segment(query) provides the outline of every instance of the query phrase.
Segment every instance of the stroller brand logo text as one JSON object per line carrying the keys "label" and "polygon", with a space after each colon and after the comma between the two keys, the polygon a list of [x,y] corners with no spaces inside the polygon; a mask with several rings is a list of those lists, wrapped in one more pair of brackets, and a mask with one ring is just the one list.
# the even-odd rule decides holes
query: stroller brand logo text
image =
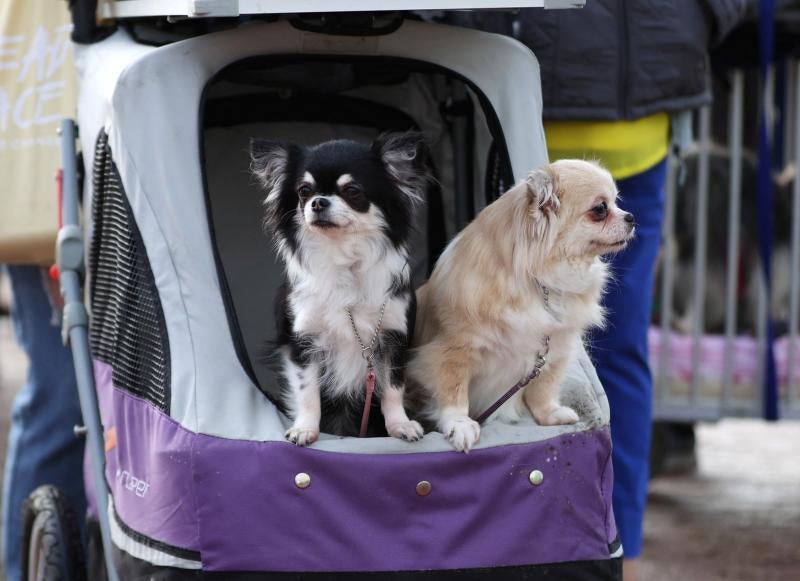
{"label": "stroller brand logo text", "polygon": [[121,470],[119,467],[116,471],[116,481],[126,489],[132,492],[139,497],[144,497],[150,486],[150,484],[144,480],[136,477],[126,470]]}

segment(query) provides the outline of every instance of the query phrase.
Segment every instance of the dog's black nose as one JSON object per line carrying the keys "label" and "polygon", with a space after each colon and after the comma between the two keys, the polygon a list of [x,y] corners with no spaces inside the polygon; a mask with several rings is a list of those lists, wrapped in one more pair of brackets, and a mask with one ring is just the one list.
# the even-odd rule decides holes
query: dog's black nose
{"label": "dog's black nose", "polygon": [[629,223],[633,224],[635,219],[633,214],[631,213],[626,213],[624,217],[624,220]]}
{"label": "dog's black nose", "polygon": [[311,205],[312,211],[317,212],[321,212],[330,206],[330,199],[323,197],[316,197],[311,201]]}

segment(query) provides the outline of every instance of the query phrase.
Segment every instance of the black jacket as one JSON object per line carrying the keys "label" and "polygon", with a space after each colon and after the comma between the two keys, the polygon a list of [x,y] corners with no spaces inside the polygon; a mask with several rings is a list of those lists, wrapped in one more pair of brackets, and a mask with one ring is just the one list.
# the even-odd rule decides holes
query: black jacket
{"label": "black jacket", "polygon": [[475,13],[468,17],[476,28],[513,35],[531,48],[540,63],[545,117],[549,119],[595,119],[599,120],[636,119],[656,112],[688,109],[709,103],[711,99],[708,48],[722,39],[745,15],[747,0],[587,0],[585,8],[561,10],[524,9],[515,16],[507,14]]}

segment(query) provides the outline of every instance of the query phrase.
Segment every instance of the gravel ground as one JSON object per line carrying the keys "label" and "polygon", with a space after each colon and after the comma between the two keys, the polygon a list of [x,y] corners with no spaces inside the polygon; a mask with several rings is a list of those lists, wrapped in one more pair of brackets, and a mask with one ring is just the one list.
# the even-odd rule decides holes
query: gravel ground
{"label": "gravel ground", "polygon": [[[785,422],[773,424],[750,420],[727,420],[716,424],[699,426],[697,433],[699,467],[697,473],[689,476],[658,478],[652,482],[646,524],[642,576],[643,581],[703,581],[726,580],[759,581],[800,581],[800,422]],[[24,380],[25,364],[23,356],[12,342],[10,324],[6,317],[0,317],[0,459],[5,457],[9,410],[12,399]]]}
{"label": "gravel ground", "polygon": [[699,466],[696,475],[658,478],[651,485],[646,523],[643,568],[643,579],[647,581],[688,581],[739,580],[743,581],[800,580],[800,423],[787,421],[771,424],[754,420],[727,420],[711,425],[700,425],[697,432]]}

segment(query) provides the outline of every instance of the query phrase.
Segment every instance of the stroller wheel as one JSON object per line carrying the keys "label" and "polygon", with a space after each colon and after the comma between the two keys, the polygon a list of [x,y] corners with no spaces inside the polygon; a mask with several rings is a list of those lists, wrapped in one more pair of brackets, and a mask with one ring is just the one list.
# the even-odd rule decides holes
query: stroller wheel
{"label": "stroller wheel", "polygon": [[55,486],[45,485],[36,489],[25,502],[23,518],[22,567],[23,581],[86,581],[85,563],[80,533],[77,519],[65,496]]}

